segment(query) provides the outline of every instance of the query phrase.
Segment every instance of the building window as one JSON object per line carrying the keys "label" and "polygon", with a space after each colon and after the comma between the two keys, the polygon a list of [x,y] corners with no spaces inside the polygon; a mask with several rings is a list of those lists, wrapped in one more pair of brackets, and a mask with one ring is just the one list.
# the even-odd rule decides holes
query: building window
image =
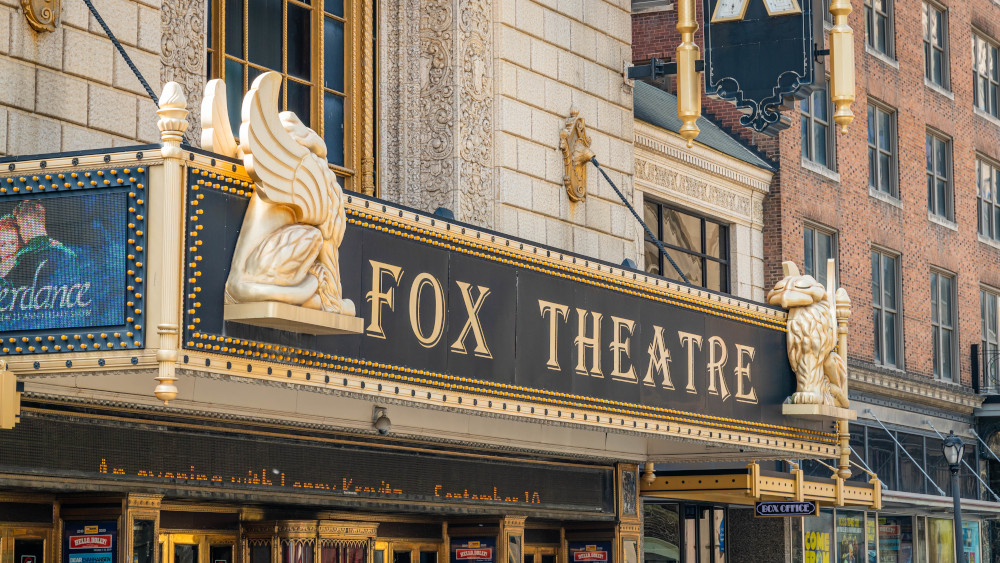
{"label": "building window", "polygon": [[924,1],[923,8],[924,48],[925,62],[925,78],[932,83],[945,88],[948,87],[947,26],[946,11],[934,5]]}
{"label": "building window", "polygon": [[998,320],[1000,294],[983,288],[980,293],[981,309],[981,349],[982,373],[986,378],[980,385],[982,390],[988,390],[992,393],[996,393],[1000,384],[1000,347],[1000,324]]}
{"label": "building window", "polygon": [[984,237],[994,240],[1000,240],[1000,195],[997,194],[1000,187],[1000,170],[996,165],[977,157],[978,209],[978,233]]}
{"label": "building window", "polygon": [[872,250],[873,319],[874,323],[874,359],[876,363],[899,368],[900,359],[899,348],[901,327],[898,321],[899,317],[899,285],[898,266],[899,258],[879,250]]}
{"label": "building window", "polygon": [[954,276],[938,272],[931,272],[931,292],[933,351],[934,375],[940,379],[953,380],[955,371],[953,367],[955,355],[954,351],[956,340],[954,336],[955,313],[954,300]]}
{"label": "building window", "polygon": [[821,8],[823,11],[824,24],[831,25],[833,24],[833,16],[830,12],[831,0],[821,0]]}
{"label": "building window", "polygon": [[228,95],[230,121],[238,136],[242,98],[258,75],[269,70],[282,74],[282,89],[278,110],[295,112],[302,122],[316,131],[326,141],[328,162],[349,189],[354,189],[354,177],[360,169],[361,151],[371,148],[356,148],[351,136],[361,137],[363,109],[373,103],[371,93],[359,89],[362,74],[373,70],[360,68],[363,55],[359,21],[370,17],[371,1],[318,0],[212,0],[208,38],[208,60],[209,78],[222,78],[225,82]]}
{"label": "building window", "polygon": [[874,104],[870,100],[867,111],[868,121],[869,188],[896,197],[896,172],[895,149],[896,143],[895,126],[896,112]]}
{"label": "building window", "polygon": [[996,44],[977,33],[973,33],[973,57],[974,99],[975,107],[995,117],[998,117],[998,93],[1000,93],[1000,69],[998,69],[998,48]]}
{"label": "building window", "polygon": [[[804,229],[804,269],[806,275],[811,275],[825,287],[828,285],[828,276],[827,259],[836,258],[837,253],[836,246],[836,235],[835,231],[818,226],[806,225]],[[836,286],[836,272],[833,281]]]}
{"label": "building window", "polygon": [[831,126],[830,117],[833,111],[828,94],[828,87],[815,91],[800,102],[801,140],[802,157],[832,170],[836,170],[835,144],[835,128]]}
{"label": "building window", "polygon": [[[644,219],[652,232],[658,236],[666,250],[691,284],[722,292],[729,292],[729,229],[727,225],[654,202],[647,201],[644,205]],[[680,277],[667,259],[661,255],[655,243],[647,238],[645,242],[646,271],[679,281]]]}
{"label": "building window", "polygon": [[865,28],[867,45],[872,49],[891,58],[894,54],[893,41],[892,0],[865,0]]}
{"label": "building window", "polygon": [[949,220],[953,219],[952,200],[952,185],[950,180],[951,142],[931,133],[926,133],[926,153],[928,208],[931,214]]}

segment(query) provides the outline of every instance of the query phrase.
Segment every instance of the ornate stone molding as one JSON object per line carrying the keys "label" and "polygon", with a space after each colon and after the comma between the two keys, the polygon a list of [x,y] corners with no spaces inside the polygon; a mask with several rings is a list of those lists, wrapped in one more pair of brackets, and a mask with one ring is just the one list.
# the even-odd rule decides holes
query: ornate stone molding
{"label": "ornate stone molding", "polygon": [[54,31],[59,22],[59,16],[61,12],[61,0],[21,0],[21,5],[25,18],[32,29],[37,32],[49,32]]}
{"label": "ornate stone molding", "polygon": [[454,143],[455,139],[455,51],[454,6],[450,0],[423,0],[420,11],[420,59],[421,65],[420,88],[420,114],[421,118],[419,143],[420,157],[420,185],[422,200],[420,207],[430,210],[442,206],[454,209],[451,198],[455,185]]}
{"label": "ornate stone molding", "polygon": [[460,168],[459,185],[454,187],[460,195],[461,220],[483,226],[492,226],[493,219],[494,185],[493,177],[494,139],[493,44],[492,27],[493,0],[459,0],[459,52],[462,58],[459,76],[460,80]]}
{"label": "ornate stone molding", "polygon": [[587,133],[585,119],[579,116],[579,110],[575,107],[570,110],[570,115],[565,121],[564,127],[560,134],[560,141],[559,146],[562,153],[564,168],[563,183],[569,197],[573,201],[579,201],[586,198],[587,170],[588,162],[595,155],[590,148],[591,140]]}
{"label": "ornate stone molding", "polygon": [[680,171],[637,157],[635,163],[635,180],[649,183],[664,191],[672,192],[713,205],[741,218],[749,223],[763,224],[763,210],[761,202],[749,193],[741,193],[723,186],[685,175]]}
{"label": "ornate stone molding", "polygon": [[849,363],[849,373],[852,390],[875,396],[890,398],[894,400],[911,402],[947,411],[971,415],[974,410],[982,405],[983,399],[966,387],[937,381],[927,377],[881,367],[867,362],[851,359]]}
{"label": "ornate stone molding", "polygon": [[160,14],[162,35],[161,40],[161,83],[178,82],[189,97],[191,112],[188,116],[189,127],[187,138],[190,143],[198,145],[200,140],[200,108],[206,73],[206,26],[205,17],[209,0],[171,0],[160,5]]}

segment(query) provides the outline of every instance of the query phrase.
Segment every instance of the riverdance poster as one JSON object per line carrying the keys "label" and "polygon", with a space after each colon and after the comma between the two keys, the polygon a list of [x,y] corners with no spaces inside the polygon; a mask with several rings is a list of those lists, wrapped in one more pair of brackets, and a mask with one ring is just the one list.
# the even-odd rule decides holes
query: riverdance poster
{"label": "riverdance poster", "polygon": [[43,197],[13,197],[0,199],[0,326],[6,331],[28,331],[121,325],[125,318],[127,191],[91,190]]}

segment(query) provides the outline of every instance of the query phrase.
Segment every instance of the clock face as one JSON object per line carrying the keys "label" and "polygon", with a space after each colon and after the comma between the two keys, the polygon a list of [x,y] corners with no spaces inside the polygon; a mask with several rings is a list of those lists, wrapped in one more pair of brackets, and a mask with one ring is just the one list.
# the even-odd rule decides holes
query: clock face
{"label": "clock face", "polygon": [[768,13],[771,16],[796,14],[801,13],[801,9],[797,1],[798,0],[763,0]]}
{"label": "clock face", "polygon": [[750,0],[719,0],[717,4],[711,22],[720,22],[742,20],[744,16]]}

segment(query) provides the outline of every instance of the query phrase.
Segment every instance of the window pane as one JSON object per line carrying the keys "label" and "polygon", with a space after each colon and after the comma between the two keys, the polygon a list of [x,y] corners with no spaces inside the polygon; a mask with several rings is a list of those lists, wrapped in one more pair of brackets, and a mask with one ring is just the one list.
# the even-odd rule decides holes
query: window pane
{"label": "window pane", "polygon": [[892,193],[891,185],[890,181],[891,177],[890,162],[890,156],[886,154],[880,154],[879,157],[879,189],[883,192],[890,194]]}
{"label": "window pane", "polygon": [[873,313],[874,339],[874,362],[879,363],[883,362],[882,355],[882,329],[881,322],[882,314],[880,310],[876,309]]}
{"label": "window pane", "polygon": [[811,160],[811,153],[809,149],[809,118],[804,115],[800,119],[801,138],[800,141],[801,153],[804,158]]}
{"label": "window pane", "polygon": [[891,130],[890,115],[889,113],[878,111],[878,147],[882,150],[888,152],[890,151],[890,134]]}
{"label": "window pane", "polygon": [[344,92],[344,23],[330,18],[325,18],[324,29],[324,86],[339,92]]}
{"label": "window pane", "polygon": [[663,242],[686,249],[701,252],[701,220],[691,215],[668,208],[663,208]]}
{"label": "window pane", "polygon": [[884,361],[886,365],[897,366],[896,349],[897,338],[896,333],[897,328],[896,313],[884,313],[884,337],[883,337],[885,349],[884,350]]}
{"label": "window pane", "polygon": [[952,353],[953,345],[952,339],[953,333],[951,330],[942,330],[941,349],[941,374],[942,378],[951,380],[953,378],[952,373],[953,357]]}
{"label": "window pane", "polygon": [[[667,252],[674,261],[691,284],[700,286],[704,286],[704,282],[702,274],[702,259],[696,256],[667,248]],[[669,279],[679,280],[676,270],[665,259],[663,276]]]}
{"label": "window pane", "polygon": [[720,242],[720,226],[717,224],[709,221],[705,221],[706,237],[705,235],[706,245],[705,254],[723,259],[727,259],[729,257],[722,255],[723,246]]}
{"label": "window pane", "polygon": [[226,59],[225,64],[225,79],[227,94],[227,101],[230,124],[233,130],[233,135],[239,137],[239,130],[241,122],[241,107],[244,90],[244,68],[242,64],[236,61]]}
{"label": "window pane", "polygon": [[931,273],[931,299],[932,319],[932,323],[939,324],[939,312],[940,308],[939,297],[940,292],[939,290],[938,275],[935,273]]}
{"label": "window pane", "polygon": [[827,149],[827,126],[821,124],[817,122],[814,125],[813,135],[814,137],[814,150],[815,152],[813,160],[822,165],[828,166]]}
{"label": "window pane", "polygon": [[324,5],[325,11],[339,17],[344,18],[344,4],[343,0],[325,0]]}
{"label": "window pane", "polygon": [[[225,9],[225,24],[226,28],[225,37],[225,48],[226,54],[242,59],[244,57],[243,46],[243,17],[244,7],[243,0],[226,0]],[[234,90],[228,88],[227,83],[227,91],[232,97]],[[242,93],[242,83],[238,91]],[[227,80],[228,78],[228,68],[227,70]]]}
{"label": "window pane", "polygon": [[922,436],[902,433],[898,433],[897,437],[906,452],[910,454],[916,462],[916,466],[906,455],[899,455],[900,479],[901,491],[915,493],[925,493],[925,480],[920,471],[924,465],[924,441]]}
{"label": "window pane", "polygon": [[880,254],[873,252],[871,262],[871,272],[873,300],[873,305],[877,307],[881,305],[881,280],[880,275],[881,271],[880,262]]}
{"label": "window pane", "polygon": [[287,8],[288,22],[287,38],[288,46],[288,58],[287,62],[288,74],[306,80],[311,80],[311,24],[311,10],[288,2]]}
{"label": "window pane", "polygon": [[883,257],[883,272],[882,276],[883,290],[883,304],[888,309],[896,310],[896,265],[894,259],[887,257]]}
{"label": "window pane", "polygon": [[814,237],[816,232],[812,229],[807,227],[804,230],[804,274],[816,277],[815,262]]}
{"label": "window pane", "polygon": [[814,97],[813,112],[816,119],[824,122],[828,122],[828,108],[826,94],[826,90],[822,88],[811,95]]}
{"label": "window pane", "polygon": [[288,105],[287,110],[294,112],[307,127],[311,125],[311,106],[310,102],[311,90],[309,86],[291,80],[287,80],[287,95]]}
{"label": "window pane", "polygon": [[328,151],[328,161],[332,164],[343,166],[345,161],[344,142],[344,99],[338,95],[325,92],[324,99],[324,138]]}
{"label": "window pane", "polygon": [[282,22],[282,0],[248,0],[248,36],[253,39],[248,42],[249,56],[249,61],[272,70],[281,71],[283,54],[282,29],[278,22]]}
{"label": "window pane", "polygon": [[652,242],[646,240],[644,243],[645,265],[645,271],[649,273],[659,275],[661,274],[659,262],[659,251],[656,245]]}
{"label": "window pane", "polygon": [[727,289],[724,284],[723,269],[720,263],[709,260],[706,260],[706,266],[705,287],[713,290],[722,292]]}
{"label": "window pane", "polygon": [[941,319],[942,325],[949,327],[953,327],[953,301],[952,297],[953,293],[952,282],[952,278],[944,276],[940,276],[940,283],[941,295],[940,297],[942,305],[941,310]]}
{"label": "window pane", "polygon": [[897,488],[896,472],[895,467],[896,463],[895,452],[896,447],[891,437],[881,428],[869,427],[868,432],[869,466],[871,470],[877,474],[882,481],[893,491]]}

